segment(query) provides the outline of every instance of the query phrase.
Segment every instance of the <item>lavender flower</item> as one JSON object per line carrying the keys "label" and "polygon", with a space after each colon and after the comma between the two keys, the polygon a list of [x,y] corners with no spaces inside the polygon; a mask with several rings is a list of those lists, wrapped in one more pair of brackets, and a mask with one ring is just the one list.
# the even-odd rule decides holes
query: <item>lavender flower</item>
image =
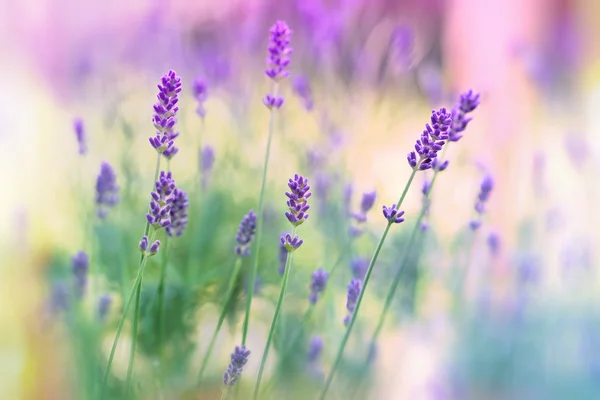
{"label": "lavender flower", "polygon": [[201,152],[201,163],[200,167],[201,171],[205,174],[209,174],[212,170],[215,161],[215,157],[214,150],[212,146],[205,146]]}
{"label": "lavender flower", "polygon": [[279,264],[278,271],[281,276],[285,273],[286,264],[288,253],[288,251],[286,247],[282,244],[280,244],[279,247]]}
{"label": "lavender flower", "polygon": [[267,94],[263,99],[263,103],[267,108],[271,109],[275,108],[278,109],[283,105],[284,101],[285,100],[281,97],[277,97]]}
{"label": "lavender flower", "polygon": [[404,216],[404,211],[398,211],[395,204],[394,204],[390,207],[386,207],[388,206],[383,205],[383,214],[386,219],[391,223],[400,223],[404,221],[403,214]]}
{"label": "lavender flower", "polygon": [[449,161],[447,160],[441,162],[440,163],[436,157],[432,162],[432,169],[435,171],[441,172],[445,170],[446,170],[449,165]]}
{"label": "lavender flower", "polygon": [[286,234],[281,236],[280,241],[281,243],[285,248],[288,252],[292,252],[299,248],[303,243],[303,240],[299,239],[299,238],[296,234],[296,236],[292,238],[290,233],[286,233]]}
{"label": "lavender flower", "polygon": [[85,136],[84,125],[83,121],[81,118],[77,118],[76,120],[75,118],[73,125],[77,140],[79,148],[79,154],[84,156],[87,152],[86,140]]}
{"label": "lavender flower", "polygon": [[359,257],[354,259],[353,259],[350,264],[351,270],[354,278],[362,280],[364,277],[368,268],[369,264],[369,260],[365,258]]}
{"label": "lavender flower", "polygon": [[500,248],[500,238],[498,234],[494,232],[491,232],[488,236],[487,241],[488,247],[490,252],[492,256],[496,256],[499,252]]}
{"label": "lavender flower", "polygon": [[158,86],[159,92],[157,96],[158,101],[154,106],[155,113],[153,119],[153,123],[157,131],[155,137],[149,138],[150,143],[157,151],[169,159],[178,152],[178,148],[174,146],[174,139],[180,134],[173,130],[176,123],[176,115],[179,109],[177,106],[178,100],[178,93],[181,92],[181,79],[177,76],[175,71],[171,70],[161,78],[161,82]]}
{"label": "lavender flower", "polygon": [[234,386],[243,372],[243,368],[246,364],[249,356],[251,352],[246,349],[245,345],[240,346],[236,346],[234,351],[231,355],[231,361],[228,368],[224,374],[223,380],[225,385],[230,387]]}
{"label": "lavender flower", "polygon": [[277,82],[289,76],[290,72],[286,69],[289,65],[291,61],[289,57],[292,51],[290,44],[290,39],[292,32],[285,22],[281,21],[277,21],[270,29],[270,43],[268,47],[269,57],[267,61],[268,68],[264,71],[268,77]]}
{"label": "lavender flower", "polygon": [[407,70],[412,62],[415,38],[414,33],[410,27],[401,25],[401,26],[396,27],[392,33],[391,41],[390,45],[391,45],[390,53],[393,60],[402,70]]}
{"label": "lavender flower", "polygon": [[324,344],[322,337],[318,336],[313,336],[309,343],[309,347],[307,353],[307,359],[310,364],[318,360],[322,352]]}
{"label": "lavender flower", "polygon": [[167,227],[171,224],[170,213],[172,205],[175,199],[174,193],[176,188],[171,172],[165,173],[165,171],[161,171],[159,178],[155,183],[156,191],[151,192],[152,199],[150,203],[150,213],[145,214],[148,221],[154,229],[158,229],[161,227]]}
{"label": "lavender flower", "polygon": [[319,293],[324,291],[326,287],[329,274],[321,267],[312,274],[310,288],[311,292],[309,296],[309,303],[314,304],[318,301]]}
{"label": "lavender flower", "polygon": [[89,258],[87,254],[83,251],[79,251],[72,259],[72,265],[75,284],[74,283],[75,293],[76,297],[80,298],[84,295],[87,284],[88,273],[89,267]]}
{"label": "lavender flower", "polygon": [[344,325],[348,326],[352,318],[352,313],[354,312],[358,298],[362,289],[362,281],[358,279],[353,278],[350,283],[347,287],[348,291],[347,292],[347,300],[346,307],[349,313],[344,319]]}
{"label": "lavender flower", "polygon": [[470,223],[471,229],[476,230],[481,224],[480,219],[482,214],[483,215],[485,211],[485,205],[488,200],[494,184],[493,179],[490,175],[486,175],[483,180],[481,184],[480,190],[474,207],[476,211],[479,216],[479,220],[472,220]]}
{"label": "lavender flower", "polygon": [[415,170],[426,170],[431,168],[435,158],[437,157],[437,153],[442,149],[449,137],[450,128],[452,124],[452,115],[444,108],[440,108],[439,111],[432,110],[431,121],[431,125],[426,123],[426,128],[416,142],[415,147],[415,151],[411,151],[407,157],[409,165]]}
{"label": "lavender flower", "polygon": [[98,208],[97,215],[101,218],[105,218],[108,212],[108,209],[113,207],[118,203],[119,199],[118,192],[119,188],[116,181],[116,175],[110,164],[102,161],[100,173],[97,178],[96,185],[96,204]]}
{"label": "lavender flower", "polygon": [[236,239],[238,246],[235,247],[235,251],[240,257],[244,257],[250,254],[250,247],[253,240],[256,232],[257,222],[257,218],[255,212],[251,209],[242,219],[239,226]]}
{"label": "lavender flower", "polygon": [[205,80],[198,76],[194,81],[192,87],[193,95],[198,104],[196,111],[198,115],[202,118],[204,118],[206,114],[206,111],[204,107],[204,103],[206,102],[208,95],[208,90],[207,85]]}
{"label": "lavender flower", "polygon": [[452,128],[449,135],[449,140],[454,142],[459,141],[468,124],[473,119],[466,116],[476,109],[480,102],[479,96],[481,95],[473,93],[471,89],[461,95],[459,99],[459,104],[452,110]]}
{"label": "lavender flower", "polygon": [[66,311],[69,307],[69,292],[65,283],[60,281],[53,284],[51,293],[48,305],[49,311],[55,314],[61,311]]}
{"label": "lavender flower", "polygon": [[189,205],[187,193],[179,188],[175,188],[173,192],[174,199],[171,206],[170,213],[170,218],[171,222],[169,226],[166,227],[166,231],[169,236],[181,236],[186,228],[188,221],[187,217],[188,215],[188,207]]}
{"label": "lavender flower", "polygon": [[161,241],[157,240],[150,246],[149,245],[149,240],[147,236],[143,236],[142,239],[139,244],[139,247],[142,253],[147,257],[155,255],[158,251],[159,250],[160,242]]}
{"label": "lavender flower", "polygon": [[107,294],[103,294],[100,298],[98,302],[98,318],[100,321],[104,321],[109,311],[110,307],[112,303],[112,298]]}
{"label": "lavender flower", "polygon": [[301,100],[305,109],[308,111],[312,110],[314,105],[312,91],[308,80],[306,76],[302,75],[297,75],[292,81],[292,88],[294,92]]}
{"label": "lavender flower", "polygon": [[289,178],[288,186],[292,192],[286,192],[285,194],[288,198],[287,205],[289,209],[285,214],[286,217],[291,224],[295,226],[299,226],[310,216],[306,213],[310,207],[308,204],[307,200],[312,194],[309,190],[308,179],[303,177],[302,175],[295,174],[294,178]]}

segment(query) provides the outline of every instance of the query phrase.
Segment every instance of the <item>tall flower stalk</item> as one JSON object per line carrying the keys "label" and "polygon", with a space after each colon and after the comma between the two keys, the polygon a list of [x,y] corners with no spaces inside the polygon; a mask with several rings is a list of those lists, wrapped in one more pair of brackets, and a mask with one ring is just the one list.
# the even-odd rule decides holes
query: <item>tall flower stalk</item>
{"label": "tall flower stalk", "polygon": [[252,209],[243,218],[239,226],[236,239],[237,243],[235,250],[237,257],[230,278],[221,313],[214,331],[206,353],[203,359],[198,378],[198,383],[200,383],[213,350],[214,344],[219,333],[228,310],[228,306],[231,300],[238,277],[243,259],[250,254],[250,248],[256,232],[256,215]]}
{"label": "tall flower stalk", "polygon": [[283,105],[283,98],[278,96],[279,88],[279,82],[290,74],[287,68],[290,63],[289,55],[291,54],[290,39],[292,32],[284,21],[278,21],[270,28],[270,43],[268,47],[269,56],[267,68],[264,73],[273,81],[273,89],[271,94],[267,94],[263,100],[263,102],[270,111],[269,130],[264,160],[260,194],[257,211],[257,224],[255,249],[253,255],[253,263],[248,291],[242,337],[242,345],[245,345],[247,337],[251,307],[254,291],[258,267],[262,232],[263,206],[271,143],[274,131],[275,112]]}
{"label": "tall flower stalk", "polygon": [[154,241],[157,228],[170,226],[170,219],[166,218],[169,213],[173,198],[171,194],[174,188],[174,183],[170,173],[166,174],[163,172],[159,181],[160,162],[163,155],[168,158],[172,157],[178,150],[174,145],[174,140],[178,135],[173,129],[176,123],[178,96],[181,90],[181,79],[171,70],[161,78],[161,82],[158,86],[159,91],[154,108],[153,124],[157,131],[154,137],[149,138],[150,145],[157,151],[157,155],[154,176],[154,185],[157,191],[151,193],[152,198],[146,220],[143,237],[139,244],[141,253],[137,275],[119,322],[105,371],[101,388],[100,399],[104,395],[107,381],[120,335],[133,300],[135,295],[136,304],[132,329],[132,341],[127,376],[127,393],[130,386],[135,353],[137,342],[137,326],[139,315],[139,307],[143,277],[148,258],[156,254],[160,245],[160,241]]}
{"label": "tall flower stalk", "polygon": [[437,111],[432,111],[431,124],[426,124],[426,128],[416,142],[415,150],[408,154],[407,161],[413,170],[397,203],[389,207],[383,206],[384,217],[389,221],[377,245],[366,273],[352,314],[348,321],[348,326],[340,345],[333,365],[327,377],[319,399],[324,400],[340,362],[347,343],[355,323],[374,266],[390,229],[392,225],[403,221],[402,216],[403,212],[399,211],[408,191],[417,172],[431,169],[438,152],[442,149],[449,137],[450,128],[452,121],[451,115],[444,107]]}
{"label": "tall flower stalk", "polygon": [[[281,237],[281,243],[288,251],[286,266],[278,299],[260,365],[253,398],[257,400],[259,392],[261,380],[274,332],[277,324],[288,282],[291,265],[293,251],[297,250],[304,242],[295,235],[297,228],[306,221],[309,215],[307,213],[310,207],[308,203],[308,198],[312,195],[308,183],[308,179],[297,173],[294,177],[289,179],[288,186],[291,192],[286,192],[288,211],[284,214],[293,227],[291,234],[286,234]],[[324,289],[325,284],[322,276],[318,276],[319,280],[313,292],[315,296],[311,296],[310,300],[316,302],[318,293]]]}

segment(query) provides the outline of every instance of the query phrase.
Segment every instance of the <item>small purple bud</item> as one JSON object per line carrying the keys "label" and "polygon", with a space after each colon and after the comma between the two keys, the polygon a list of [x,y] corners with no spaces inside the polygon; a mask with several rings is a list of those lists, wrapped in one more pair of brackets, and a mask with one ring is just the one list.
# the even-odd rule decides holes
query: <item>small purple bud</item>
{"label": "small purple bud", "polygon": [[155,255],[159,250],[160,242],[161,241],[157,240],[150,246],[149,250],[149,254],[147,255],[151,256]]}

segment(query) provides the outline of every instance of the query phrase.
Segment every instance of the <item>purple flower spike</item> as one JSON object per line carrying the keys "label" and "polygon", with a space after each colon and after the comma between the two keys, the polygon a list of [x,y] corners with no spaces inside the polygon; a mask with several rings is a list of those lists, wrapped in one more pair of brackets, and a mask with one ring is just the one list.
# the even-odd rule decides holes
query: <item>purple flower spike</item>
{"label": "purple flower spike", "polygon": [[314,305],[318,300],[319,294],[325,290],[327,282],[329,275],[323,268],[320,268],[312,274],[310,288],[311,292],[309,296],[309,302]]}
{"label": "purple flower spike", "polygon": [[263,99],[263,103],[267,108],[271,109],[275,108],[278,109],[283,105],[284,101],[285,100],[281,97],[276,97],[267,94]]}
{"label": "purple flower spike", "polygon": [[297,75],[292,81],[292,88],[294,92],[301,100],[305,109],[308,111],[312,110],[314,105],[312,91],[308,80],[306,76],[302,75]]}
{"label": "purple flower spike", "polygon": [[75,118],[73,125],[76,136],[77,142],[78,142],[79,152],[80,155],[84,155],[87,153],[87,149],[85,137],[84,124],[82,119],[81,118],[77,118],[76,120]]}
{"label": "purple flower spike", "polygon": [[299,248],[303,243],[303,240],[299,239],[300,238],[296,235],[293,239],[289,233],[284,234],[286,235],[281,236],[280,240],[283,247],[284,246],[288,252],[292,252]]}
{"label": "purple flower spike", "polygon": [[350,322],[352,317],[352,313],[354,312],[358,298],[362,289],[362,281],[353,277],[347,288],[347,300],[346,307],[349,313],[344,319],[344,324],[347,326]]}
{"label": "purple flower spike", "polygon": [[192,89],[194,97],[198,104],[196,111],[198,115],[203,119],[206,115],[206,111],[204,107],[204,103],[205,103],[208,97],[208,88],[205,80],[198,76],[193,82]]}
{"label": "purple flower spike", "polygon": [[95,201],[98,208],[97,215],[101,218],[106,218],[108,211],[108,209],[113,207],[118,203],[119,199],[118,193],[119,189],[117,185],[115,172],[107,162],[103,162],[101,165],[101,170],[96,182],[96,199]]}
{"label": "purple flower spike", "polygon": [[174,139],[180,135],[174,131],[174,127],[177,121],[175,117],[180,107],[177,107],[178,100],[178,95],[181,91],[181,79],[176,75],[175,71],[171,70],[161,78],[161,82],[158,86],[159,92],[157,96],[158,101],[154,106],[154,115],[152,120],[154,125],[157,130],[155,137],[149,138],[151,145],[160,153],[169,159],[175,155],[178,150],[174,145]]}
{"label": "purple flower spike", "polygon": [[364,215],[365,214],[372,208],[375,202],[376,198],[376,191],[375,191],[368,193],[364,193],[362,198],[361,205],[361,211]]}
{"label": "purple flower spike", "polygon": [[290,39],[292,32],[285,22],[281,21],[277,21],[270,29],[270,42],[268,48],[269,56],[267,60],[267,68],[264,72],[268,77],[277,82],[285,78],[290,74],[287,68],[291,62],[289,55],[293,52],[290,46]]}
{"label": "purple flower spike", "polygon": [[480,188],[474,208],[478,215],[479,215],[479,219],[470,221],[470,226],[472,230],[476,230],[481,224],[481,217],[485,212],[485,205],[489,199],[492,190],[494,185],[493,179],[490,175],[486,175],[483,180],[481,184]]}
{"label": "purple flower spike", "polygon": [[397,210],[396,206],[394,203],[391,207],[383,206],[383,214],[386,219],[391,223],[400,223],[404,221],[403,214],[404,216],[404,211],[401,211]]}
{"label": "purple flower spike", "polygon": [[288,198],[287,204],[289,211],[286,211],[285,216],[292,225],[297,226],[301,225],[309,216],[306,212],[309,210],[310,206],[306,200],[313,194],[309,190],[308,179],[301,175],[295,174],[294,178],[289,178],[288,186],[291,191],[285,193]]}
{"label": "purple flower spike", "polygon": [[410,152],[407,157],[408,164],[415,170],[426,170],[432,168],[433,164],[438,152],[442,149],[444,145],[449,138],[450,130],[452,123],[452,115],[445,108],[441,108],[437,111],[433,110],[430,120],[431,124],[426,124],[425,129],[415,144],[415,151]]}
{"label": "purple flower spike", "polygon": [[466,116],[476,109],[480,102],[480,95],[474,93],[471,89],[461,95],[459,99],[459,104],[453,109],[452,114],[453,121],[451,130],[449,140],[454,142],[458,141],[462,137],[462,133],[466,130],[468,123],[473,119]]}
{"label": "purple flower spike", "polygon": [[309,363],[316,362],[320,356],[322,352],[324,344],[322,337],[318,336],[313,336],[310,341],[307,353],[307,359]]}
{"label": "purple flower spike", "polygon": [[250,253],[250,247],[256,233],[257,221],[256,215],[253,210],[250,210],[242,219],[239,226],[237,234],[236,240],[238,244],[235,248],[235,253],[241,257],[247,257]]}
{"label": "purple flower spike", "polygon": [[492,256],[497,256],[500,250],[500,238],[498,234],[494,232],[491,232],[487,238],[487,242],[489,250]]}
{"label": "purple flower spike", "polygon": [[165,171],[161,171],[159,178],[155,183],[156,190],[151,193],[150,212],[146,214],[147,221],[152,225],[154,229],[165,228],[171,225],[171,209],[175,200],[176,185],[171,173],[172,172],[165,173]]}
{"label": "purple flower spike", "polygon": [[75,295],[79,298],[83,297],[87,285],[87,281],[89,266],[89,258],[87,254],[83,251],[79,251],[72,259],[73,272],[75,283]]}
{"label": "purple flower spike", "polygon": [[146,252],[147,248],[148,250],[149,243],[148,238],[147,236],[143,236],[141,241],[139,243],[139,247],[142,252]]}
{"label": "purple flower spike", "polygon": [[103,294],[100,298],[98,302],[98,319],[103,322],[106,318],[110,309],[110,307],[112,303],[112,298],[107,294]]}
{"label": "purple flower spike", "polygon": [[180,189],[176,188],[173,192],[174,199],[171,206],[170,215],[171,224],[166,227],[166,231],[169,236],[181,236],[186,228],[188,221],[187,217],[188,215],[188,207],[189,205],[187,193]]}
{"label": "purple flower spike", "polygon": [[223,381],[225,385],[230,387],[234,386],[243,372],[243,368],[246,364],[248,360],[249,356],[251,352],[246,349],[245,345],[240,346],[236,346],[234,351],[231,355],[231,361],[224,375]]}
{"label": "purple flower spike", "polygon": [[354,278],[362,280],[364,277],[368,268],[369,264],[369,260],[365,258],[356,258],[351,261],[350,265],[352,272]]}

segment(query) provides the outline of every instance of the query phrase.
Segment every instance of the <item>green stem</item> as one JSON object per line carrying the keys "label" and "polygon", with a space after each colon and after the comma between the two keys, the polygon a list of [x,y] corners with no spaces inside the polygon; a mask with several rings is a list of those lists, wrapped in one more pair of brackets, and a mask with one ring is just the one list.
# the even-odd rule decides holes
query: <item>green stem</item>
{"label": "green stem", "polygon": [[221,396],[221,400],[225,400],[227,397],[229,389],[230,388],[226,387],[222,390]]}
{"label": "green stem", "polygon": [[205,355],[203,359],[201,367],[198,378],[198,383],[200,383],[204,372],[209,360],[212,353],[215,342],[224,320],[226,316],[228,310],[228,306],[231,300],[237,279],[241,266],[242,262],[242,258],[238,257],[235,262],[231,276],[229,282],[228,287],[225,298],[225,301],[214,332],[211,339],[209,346]]}
{"label": "green stem", "polygon": [[475,242],[476,237],[477,233],[477,230],[472,232],[470,244],[469,255],[464,267],[460,273],[459,271],[459,276],[456,283],[455,292],[457,297],[460,297],[463,290],[464,284],[468,276],[469,270],[470,265],[474,256]]}
{"label": "green stem", "polygon": [[[249,284],[243,328],[242,341],[242,345],[246,345],[251,306],[258,267],[260,246],[262,234],[263,203],[267,174],[271,143],[274,130],[275,110],[271,109],[270,113],[269,130],[263,168],[261,188],[259,198],[257,214],[257,218],[256,237],[254,242],[253,259],[253,264],[251,272],[251,278]],[[273,96],[277,96],[278,90],[278,83],[274,83],[273,92]]]}
{"label": "green stem", "polygon": [[[293,252],[288,252],[286,263],[286,266],[279,296],[270,328],[262,358],[256,383],[253,398],[257,400],[262,376],[273,336],[278,320],[286,290],[291,266],[292,256]],[[294,226],[291,236],[295,237],[296,227]]]}
{"label": "green stem", "polygon": [[166,236],[165,241],[166,250],[162,258],[160,276],[157,291],[158,303],[157,307],[158,317],[158,350],[160,365],[162,365],[163,357],[164,335],[164,318],[165,314],[164,305],[164,297],[168,263],[169,261],[169,255],[171,247],[170,245],[169,236]]}
{"label": "green stem", "polygon": [[[319,399],[324,400],[328,390],[331,384],[337,368],[340,362],[350,335],[357,317],[373,268],[392,224],[392,222],[388,222],[386,227],[378,243],[364,278],[362,290],[360,292],[356,305],[355,310],[352,314],[352,318],[343,338],[339,348],[333,365],[326,380],[325,385],[320,395]],[[398,202],[396,206],[400,208],[417,171],[413,170]]]}

